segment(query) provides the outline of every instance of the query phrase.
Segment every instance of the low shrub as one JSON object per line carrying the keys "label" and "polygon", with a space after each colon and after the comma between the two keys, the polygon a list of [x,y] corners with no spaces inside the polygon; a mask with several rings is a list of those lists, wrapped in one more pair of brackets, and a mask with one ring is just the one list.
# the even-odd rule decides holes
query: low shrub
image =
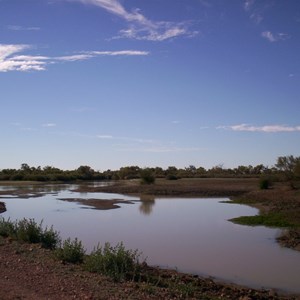
{"label": "low shrub", "polygon": [[53,230],[53,226],[51,226],[49,230],[47,227],[46,227],[44,231],[42,232],[40,241],[43,248],[45,248],[53,250],[57,248],[61,242],[61,240],[58,232]]}
{"label": "low shrub", "polygon": [[269,189],[271,185],[271,180],[268,178],[261,178],[259,182],[259,185],[260,189],[265,190],[265,189]]}
{"label": "low shrub", "polygon": [[83,246],[81,241],[79,241],[76,237],[73,241],[69,238],[63,242],[62,246],[57,249],[55,253],[57,258],[63,261],[63,262],[74,263],[74,264],[78,263],[82,263],[84,258],[85,252],[85,250]]}
{"label": "low shrub", "polygon": [[144,184],[154,184],[155,182],[155,178],[156,180],[155,176],[150,169],[143,169],[140,174],[141,178],[141,183]]}
{"label": "low shrub", "polygon": [[8,237],[11,236],[11,237],[15,235],[15,228],[14,223],[9,220],[11,219],[5,220],[4,218],[0,218],[0,236],[4,237]]}
{"label": "low shrub", "polygon": [[55,249],[59,245],[60,241],[59,233],[53,230],[52,225],[49,230],[47,227],[44,230],[42,227],[42,221],[39,225],[32,219],[25,219],[13,222],[9,220],[11,219],[6,220],[2,217],[0,220],[0,235],[4,237],[8,237],[25,242],[32,243],[41,243],[42,247],[50,249]]}
{"label": "low shrub", "polygon": [[32,243],[38,243],[41,241],[41,237],[42,231],[41,224],[39,225],[32,219],[26,220],[28,219],[25,219],[15,222],[16,234],[17,239],[25,242]]}
{"label": "low shrub", "polygon": [[141,254],[136,250],[129,250],[125,249],[123,243],[119,243],[114,247],[111,246],[110,243],[105,243],[104,248],[98,246],[90,255],[86,258],[85,267],[88,271],[108,275],[116,281],[124,280],[131,277],[133,279],[139,275],[140,271],[140,267],[139,258]]}
{"label": "low shrub", "polygon": [[179,179],[176,175],[170,174],[169,173],[166,177],[167,180],[178,180]]}

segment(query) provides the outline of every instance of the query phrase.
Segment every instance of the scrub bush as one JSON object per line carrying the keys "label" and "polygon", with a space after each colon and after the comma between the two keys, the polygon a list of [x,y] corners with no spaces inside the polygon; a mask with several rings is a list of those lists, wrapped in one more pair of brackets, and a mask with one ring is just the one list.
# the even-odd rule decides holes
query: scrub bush
{"label": "scrub bush", "polygon": [[53,226],[51,226],[49,230],[47,227],[46,227],[44,231],[42,232],[40,242],[43,248],[51,249],[52,250],[56,249],[61,242],[61,240],[58,232],[53,230]]}
{"label": "scrub bush", "polygon": [[70,238],[68,238],[68,239],[64,241],[61,247],[56,250],[56,257],[64,262],[72,263],[76,264],[77,263],[82,263],[84,258],[85,252],[85,250],[83,246],[81,241],[80,241],[76,238],[72,242]]}
{"label": "scrub bush", "polygon": [[139,262],[140,253],[138,253],[138,250],[129,250],[125,249],[123,243],[119,243],[114,247],[111,246],[110,243],[105,243],[104,248],[98,246],[87,258],[85,263],[85,267],[88,271],[108,275],[116,281],[124,280],[130,277],[133,279],[137,277],[140,273],[141,265]]}
{"label": "scrub bush", "polygon": [[25,242],[32,243],[40,243],[42,231],[41,224],[39,225],[32,219],[28,220],[24,218],[23,220],[18,221],[15,223],[16,233],[17,239]]}
{"label": "scrub bush", "polygon": [[24,218],[23,220],[13,222],[9,220],[11,219],[6,220],[3,218],[0,219],[0,235],[4,237],[8,237],[25,242],[32,243],[41,243],[43,248],[54,249],[59,245],[60,241],[59,233],[53,230],[52,225],[49,230],[47,227],[43,230],[42,225],[42,221],[39,225],[32,219],[28,220]]}
{"label": "scrub bush", "polygon": [[140,172],[141,182],[143,184],[154,184],[155,182],[155,177],[151,170],[147,168],[145,169],[144,169]]}
{"label": "scrub bush", "polygon": [[0,218],[0,236],[5,237],[11,237],[15,235],[15,228],[14,223],[11,222],[10,219],[6,220],[4,218]]}
{"label": "scrub bush", "polygon": [[260,189],[265,190],[265,189],[269,189],[271,185],[271,180],[268,178],[261,178],[259,182],[259,185]]}

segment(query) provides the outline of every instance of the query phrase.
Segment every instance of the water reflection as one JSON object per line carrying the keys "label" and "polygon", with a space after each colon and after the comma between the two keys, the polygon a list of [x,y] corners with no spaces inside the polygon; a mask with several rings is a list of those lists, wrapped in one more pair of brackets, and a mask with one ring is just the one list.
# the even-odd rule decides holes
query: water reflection
{"label": "water reflection", "polygon": [[151,195],[142,195],[140,198],[141,203],[139,207],[140,212],[145,215],[150,215],[152,213],[153,207],[155,204],[155,197]]}

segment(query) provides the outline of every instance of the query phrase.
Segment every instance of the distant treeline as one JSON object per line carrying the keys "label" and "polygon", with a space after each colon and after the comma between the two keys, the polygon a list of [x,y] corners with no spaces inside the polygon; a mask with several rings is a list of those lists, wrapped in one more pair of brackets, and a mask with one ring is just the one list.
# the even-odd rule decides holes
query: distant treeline
{"label": "distant treeline", "polygon": [[156,178],[165,178],[170,180],[174,180],[182,178],[199,178],[250,177],[273,176],[280,180],[287,179],[295,179],[300,178],[300,157],[296,157],[290,156],[278,157],[277,162],[274,167],[268,167],[261,164],[254,166],[239,166],[235,168],[225,168],[221,165],[215,166],[209,169],[192,165],[184,168],[177,168],[174,166],[169,166],[166,170],[160,167],[150,168],[141,168],[137,166],[129,166],[123,167],[117,170],[96,171],[89,166],[81,166],[74,170],[62,170],[58,168],[50,166],[43,167],[32,167],[25,163],[21,165],[20,169],[4,169],[0,170],[0,180],[19,181],[17,180],[32,181],[60,181],[64,182],[82,180],[107,180],[136,179],[141,178],[141,174],[146,171]]}

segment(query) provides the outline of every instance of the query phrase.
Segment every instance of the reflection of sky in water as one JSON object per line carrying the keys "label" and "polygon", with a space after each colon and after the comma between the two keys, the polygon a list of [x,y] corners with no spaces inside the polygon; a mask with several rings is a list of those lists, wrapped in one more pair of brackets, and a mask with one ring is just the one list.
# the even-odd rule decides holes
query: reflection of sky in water
{"label": "reflection of sky in water", "polygon": [[60,190],[56,189],[58,195],[47,195],[39,198],[23,199],[7,199],[6,204],[8,211],[1,216],[12,219],[33,218],[39,223],[43,218],[44,225],[53,225],[60,233],[63,238],[69,237],[73,238],[77,237],[82,240],[89,252],[98,242],[103,243],[108,241],[114,244],[123,240],[127,248],[138,249],[142,251],[149,264],[172,267],[177,267],[180,271],[191,272],[201,274],[256,287],[277,288],[300,292],[300,254],[292,250],[281,248],[274,240],[279,231],[262,227],[249,227],[232,224],[228,219],[239,216],[256,214],[258,210],[245,206],[219,203],[220,199],[167,199],[147,198],[133,204],[119,204],[121,209],[107,210],[81,209],[85,205],[58,200],[57,198],[84,198],[138,200],[139,198],[115,194],[95,193],[77,193],[64,190],[60,185]]}

